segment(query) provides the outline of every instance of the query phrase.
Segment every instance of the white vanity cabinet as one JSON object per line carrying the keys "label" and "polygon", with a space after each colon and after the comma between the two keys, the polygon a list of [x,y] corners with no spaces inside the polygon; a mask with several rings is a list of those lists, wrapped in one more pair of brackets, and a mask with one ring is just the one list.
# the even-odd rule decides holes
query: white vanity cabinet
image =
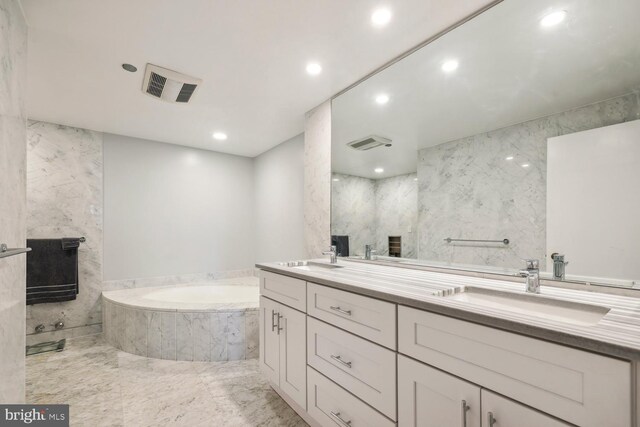
{"label": "white vanity cabinet", "polygon": [[440,427],[444,426],[481,427],[481,388],[473,384],[411,359],[402,355],[398,355],[398,426]]}
{"label": "white vanity cabinet", "polygon": [[353,427],[361,426],[488,427],[563,427],[573,425],[584,427],[635,427],[636,387],[636,368],[630,362],[418,309],[406,307],[367,296],[272,273],[262,272],[260,308],[260,367],[274,386],[311,425]]}
{"label": "white vanity cabinet", "polygon": [[412,308],[398,307],[399,352],[485,388],[501,394],[541,411],[574,424],[587,427],[629,427],[632,423],[631,364],[628,362],[456,319]]}
{"label": "white vanity cabinet", "polygon": [[432,367],[400,355],[398,362],[398,396],[399,408],[398,423],[400,427],[409,426],[432,427],[452,426],[471,427],[569,427],[570,425],[529,407],[523,405]]}
{"label": "white vanity cabinet", "polygon": [[306,410],[306,315],[283,304],[264,297],[260,297],[259,364],[261,369],[269,380],[277,386],[302,408]]}

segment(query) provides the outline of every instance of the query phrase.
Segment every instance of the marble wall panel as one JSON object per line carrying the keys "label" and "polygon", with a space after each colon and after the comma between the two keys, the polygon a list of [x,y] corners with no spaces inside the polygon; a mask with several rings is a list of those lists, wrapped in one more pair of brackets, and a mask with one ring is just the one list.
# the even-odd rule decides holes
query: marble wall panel
{"label": "marble wall panel", "polygon": [[[57,303],[36,304],[27,308],[27,333],[32,334],[36,325],[43,323],[50,332],[53,322],[59,319],[65,322],[65,329],[57,333],[64,337],[71,337],[74,333],[71,329],[100,324],[102,320],[100,298],[102,290],[103,229],[102,152],[102,133],[87,130],[35,121],[29,121],[27,129],[28,142],[27,165],[27,237],[33,238],[86,237],[86,242],[81,244],[79,250],[79,276],[80,290],[76,300]],[[52,338],[49,334],[42,334],[38,337],[43,341]]]}
{"label": "marble wall panel", "polygon": [[[26,114],[25,108],[27,65],[27,26],[18,2],[14,0],[0,0],[0,216],[0,243],[4,243],[13,248],[24,247],[26,236]],[[0,260],[0,403],[23,403],[25,399],[25,359],[24,355],[25,343],[25,255],[18,255]]]}
{"label": "marble wall panel", "polygon": [[304,220],[305,228],[304,232],[307,257],[312,258],[322,257],[322,251],[326,251],[330,245],[331,183],[331,101],[327,101],[305,115],[304,182]]}

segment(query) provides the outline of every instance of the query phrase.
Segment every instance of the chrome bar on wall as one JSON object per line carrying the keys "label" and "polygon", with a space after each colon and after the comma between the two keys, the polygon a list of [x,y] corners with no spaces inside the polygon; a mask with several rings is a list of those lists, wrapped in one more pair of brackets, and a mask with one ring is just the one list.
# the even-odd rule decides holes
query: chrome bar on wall
{"label": "chrome bar on wall", "polygon": [[457,239],[447,238],[443,240],[447,242],[447,243],[456,242],[464,242],[485,243],[501,243],[505,245],[509,245],[510,241],[509,239],[495,240],[485,240],[463,239]]}
{"label": "chrome bar on wall", "polygon": [[0,258],[4,258],[24,253],[31,251],[31,248],[8,248],[6,244],[2,243],[1,245],[0,243]]}

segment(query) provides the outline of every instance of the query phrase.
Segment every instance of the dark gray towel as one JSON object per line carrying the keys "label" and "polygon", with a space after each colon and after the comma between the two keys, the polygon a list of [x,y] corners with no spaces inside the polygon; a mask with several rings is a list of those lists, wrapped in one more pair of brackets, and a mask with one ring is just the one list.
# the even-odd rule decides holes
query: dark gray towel
{"label": "dark gray towel", "polygon": [[332,235],[331,238],[331,245],[336,246],[338,256],[347,257],[349,256],[349,236]]}
{"label": "dark gray towel", "polygon": [[[73,239],[67,238],[63,239],[27,239],[27,245],[33,250],[27,254],[27,305],[49,302],[54,302],[74,300],[79,290],[78,275],[78,247],[74,246]],[[71,242],[71,247],[63,250],[63,241]]]}

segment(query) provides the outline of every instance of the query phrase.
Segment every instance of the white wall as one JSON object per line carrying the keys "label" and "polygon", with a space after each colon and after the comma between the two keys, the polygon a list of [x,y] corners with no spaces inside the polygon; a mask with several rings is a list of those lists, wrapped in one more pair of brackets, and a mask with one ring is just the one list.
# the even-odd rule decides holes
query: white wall
{"label": "white wall", "polygon": [[304,133],[293,138],[262,154],[254,159],[254,173],[256,262],[282,261],[305,258],[304,235]]}
{"label": "white wall", "polygon": [[[640,281],[640,265],[637,258],[640,253],[640,222],[638,216],[640,209],[640,167],[640,119],[629,122],[556,137],[548,139],[547,208],[547,255],[556,252],[564,254],[568,262],[567,275],[622,279]],[[548,270],[552,271],[552,263],[548,262]]]}
{"label": "white wall", "polygon": [[104,275],[106,280],[224,271],[250,268],[254,265],[253,186],[253,170],[252,159],[116,135],[104,134]]}

